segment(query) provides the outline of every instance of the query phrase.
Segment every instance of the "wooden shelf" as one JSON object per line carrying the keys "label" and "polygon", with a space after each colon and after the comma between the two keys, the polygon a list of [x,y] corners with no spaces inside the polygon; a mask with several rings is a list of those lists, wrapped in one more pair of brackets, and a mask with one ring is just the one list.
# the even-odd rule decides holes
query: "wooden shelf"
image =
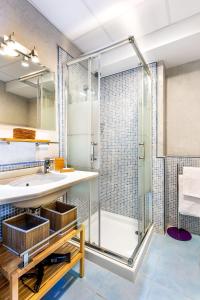
{"label": "wooden shelf", "polygon": [[[20,300],[39,299],[44,296],[47,292],[47,291],[51,289],[57,281],[63,277],[65,273],[69,271],[80,259],[81,258],[81,254],[79,253],[79,249],[73,245],[69,243],[66,243],[65,245],[56,251],[56,252],[60,253],[64,253],[71,252],[72,258],[71,263],[63,263],[46,267],[45,268],[43,281],[39,292],[35,294],[31,292],[28,288],[23,285],[21,281],[19,281],[19,296],[18,296]],[[9,281],[7,280],[2,276],[1,275],[0,282],[0,299],[9,299]],[[29,279],[31,280],[27,281],[29,286],[32,288],[36,279]]]}
{"label": "wooden shelf", "polygon": [[7,142],[7,143],[16,142],[25,142],[29,143],[48,144],[52,142],[49,140],[33,139],[26,139],[10,138],[0,138],[0,141]]}
{"label": "wooden shelf", "polygon": [[[44,250],[35,256],[29,264],[25,268],[21,269],[18,266],[19,262],[21,259],[12,253],[3,246],[0,246],[0,267],[1,271],[0,276],[0,300],[38,300],[42,298],[78,261],[80,261],[80,276],[83,277],[84,275],[84,226],[81,226],[79,229],[71,231],[71,232],[61,237],[53,238],[49,246]],[[53,252],[56,253],[64,253],[71,252],[71,258],[72,258],[70,263],[64,263],[48,266],[45,267],[44,276],[41,287],[38,293],[35,294],[22,284],[19,278],[24,274],[28,272],[33,269],[36,265]],[[68,240],[80,233],[80,247],[75,246]],[[33,286],[34,280],[30,278],[27,282],[29,286]]]}

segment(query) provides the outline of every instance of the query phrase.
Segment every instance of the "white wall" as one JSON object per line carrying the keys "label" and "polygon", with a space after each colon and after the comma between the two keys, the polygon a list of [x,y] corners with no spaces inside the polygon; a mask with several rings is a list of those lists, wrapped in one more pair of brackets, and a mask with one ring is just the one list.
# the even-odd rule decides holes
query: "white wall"
{"label": "white wall", "polygon": [[167,154],[170,155],[200,156],[200,61],[197,61],[176,67],[167,70],[167,84],[166,107],[167,129]]}

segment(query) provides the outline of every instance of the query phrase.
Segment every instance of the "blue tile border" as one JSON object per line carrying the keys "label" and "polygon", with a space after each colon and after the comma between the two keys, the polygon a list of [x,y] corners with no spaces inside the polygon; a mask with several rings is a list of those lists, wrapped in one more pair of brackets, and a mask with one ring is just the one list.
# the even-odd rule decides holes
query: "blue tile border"
{"label": "blue tile border", "polygon": [[30,168],[35,167],[42,166],[44,162],[42,161],[31,161],[27,162],[12,163],[8,164],[0,164],[0,172],[15,170],[19,169]]}

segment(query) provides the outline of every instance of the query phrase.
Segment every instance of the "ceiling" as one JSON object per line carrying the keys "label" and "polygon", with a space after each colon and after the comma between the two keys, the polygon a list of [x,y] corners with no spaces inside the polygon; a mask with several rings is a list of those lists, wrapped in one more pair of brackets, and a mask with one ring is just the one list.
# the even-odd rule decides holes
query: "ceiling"
{"label": "ceiling", "polygon": [[[198,59],[200,59],[200,0],[72,0],[29,0],[44,16],[62,32],[84,53],[101,48],[134,34],[141,51],[148,62],[163,60],[168,68],[177,65]],[[126,55],[120,59],[122,65],[123,60],[128,64],[132,52],[124,51],[120,52],[126,52]],[[106,63],[111,67],[112,63],[112,54]]]}

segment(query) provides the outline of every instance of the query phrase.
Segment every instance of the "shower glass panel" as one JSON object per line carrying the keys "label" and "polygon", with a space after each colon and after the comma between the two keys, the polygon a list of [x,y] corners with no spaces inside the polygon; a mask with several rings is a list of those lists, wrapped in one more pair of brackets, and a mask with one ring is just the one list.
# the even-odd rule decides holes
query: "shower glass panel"
{"label": "shower glass panel", "polygon": [[[89,74],[89,95],[91,103],[91,148],[90,153],[91,167],[91,171],[99,172],[100,160],[100,138],[99,134],[100,130],[100,56],[89,59],[89,66],[88,70]],[[90,182],[90,198],[91,214],[89,220],[89,227],[86,226],[86,233],[90,231],[89,239],[90,243],[95,246],[100,247],[100,211],[99,194],[98,196],[99,190],[99,183],[98,179]]]}
{"label": "shower glass panel", "polygon": [[[67,76],[67,83],[68,89],[66,110],[67,108],[67,154],[66,152],[68,166],[71,166],[78,170],[87,171],[98,171],[99,161],[99,79],[99,58],[90,58],[86,60],[69,66],[66,68]],[[98,186],[97,181],[95,180],[89,183],[83,183],[70,189],[67,194],[69,202],[78,206],[78,216],[85,225],[86,227],[86,242],[98,244],[99,242],[99,230],[98,223],[92,226],[93,219],[94,219],[93,215],[99,220]]]}
{"label": "shower glass panel", "polygon": [[67,101],[68,99],[67,108],[67,160],[68,164],[73,166],[77,169],[86,170],[90,170],[91,166],[90,152],[91,140],[91,124],[92,120],[91,115],[91,109],[92,111],[89,89],[89,84],[90,84],[88,68],[90,63],[89,59],[87,62],[78,63],[68,67],[68,94]]}
{"label": "shower glass panel", "polygon": [[[67,163],[79,170],[99,171],[99,179],[90,183],[84,183],[70,189],[67,195],[67,201],[77,205],[79,218],[86,226],[86,240],[90,246],[106,254],[127,264],[132,264],[134,256],[146,233],[151,223],[151,129],[151,78],[147,73],[148,67],[137,66],[140,61],[129,42],[118,49],[112,49],[107,53],[96,54],[65,65],[63,70],[66,74],[67,82],[67,103],[66,107],[67,131]],[[128,68],[121,61],[124,54],[131,59],[126,61]],[[133,64],[130,69],[130,60]]]}
{"label": "shower glass panel", "polygon": [[144,177],[145,183],[145,189],[144,210],[145,211],[144,218],[144,233],[145,235],[149,227],[152,223],[152,112],[152,101],[151,103],[152,96],[152,92],[151,79],[150,77],[143,68],[143,72],[144,76],[143,80],[144,100],[144,123],[145,121],[144,128],[145,136],[144,140],[145,144],[145,173]]}
{"label": "shower glass panel", "polygon": [[142,67],[140,76],[141,76],[142,87],[141,88],[142,90],[141,97],[139,97],[138,118],[138,133],[139,143],[138,166],[138,187],[139,209],[139,233],[138,237],[140,244],[152,222],[152,203],[151,205],[152,197],[152,180],[151,176],[152,170],[152,135],[151,112],[151,78],[147,73],[144,67]]}

